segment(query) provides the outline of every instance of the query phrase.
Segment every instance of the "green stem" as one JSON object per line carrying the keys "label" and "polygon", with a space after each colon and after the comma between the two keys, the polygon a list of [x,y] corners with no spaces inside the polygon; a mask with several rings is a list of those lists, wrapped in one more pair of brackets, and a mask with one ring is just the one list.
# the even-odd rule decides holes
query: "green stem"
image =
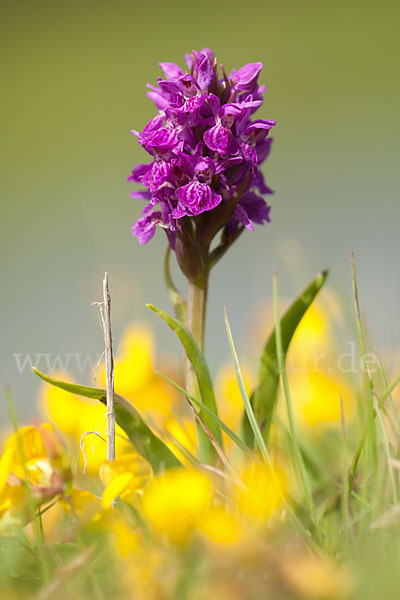
{"label": "green stem", "polygon": [[[186,327],[192,335],[201,353],[203,353],[204,347],[205,325],[206,309],[209,273],[208,269],[204,269],[200,276],[194,281],[189,280],[188,287],[187,310]],[[211,442],[208,438],[206,433],[196,419],[199,444],[199,456],[201,461],[205,463],[212,464],[216,462],[217,456]],[[186,356],[185,361],[185,386],[189,395],[199,399],[200,391],[195,372],[190,360]]]}
{"label": "green stem", "polygon": [[203,352],[204,346],[205,319],[206,313],[206,307],[208,287],[208,279],[209,273],[205,269],[201,276],[196,281],[192,282],[189,281],[188,290],[187,323],[187,327],[193,336],[200,350]]}
{"label": "green stem", "polygon": [[[198,279],[194,281],[189,281],[188,286],[187,313],[187,327],[202,353],[204,349],[205,323],[209,272],[205,269]],[[198,392],[197,383],[192,365],[186,357],[185,364],[185,382],[187,391],[198,398]]]}

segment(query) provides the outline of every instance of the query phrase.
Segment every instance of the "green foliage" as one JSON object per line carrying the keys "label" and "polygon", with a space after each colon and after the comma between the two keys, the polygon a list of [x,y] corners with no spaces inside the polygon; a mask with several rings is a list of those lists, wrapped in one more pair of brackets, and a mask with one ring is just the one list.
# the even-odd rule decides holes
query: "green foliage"
{"label": "green foliage", "polygon": [[[279,369],[276,345],[276,333],[274,328],[264,347],[259,366],[258,381],[258,386],[254,393],[253,407],[256,419],[266,443],[268,443],[269,432],[278,396],[279,378]],[[329,271],[322,271],[298,297],[282,317],[281,322],[282,352],[284,361],[288,351],[290,343],[297,328],[307,310],[311,305],[325,282]],[[245,423],[242,428],[246,428]]]}
{"label": "green foliage", "polygon": [[[212,381],[206,360],[197,345],[193,337],[182,323],[164,311],[148,303],[149,308],[161,317],[176,334],[180,340],[185,350],[187,357],[192,365],[196,376],[202,403],[211,411],[217,415],[217,408]],[[214,449],[209,439],[202,429],[198,426],[199,438],[199,452],[201,460],[214,462],[216,457]],[[220,446],[222,446],[222,437],[220,428],[217,422],[211,416],[200,408],[199,416],[209,429]]]}

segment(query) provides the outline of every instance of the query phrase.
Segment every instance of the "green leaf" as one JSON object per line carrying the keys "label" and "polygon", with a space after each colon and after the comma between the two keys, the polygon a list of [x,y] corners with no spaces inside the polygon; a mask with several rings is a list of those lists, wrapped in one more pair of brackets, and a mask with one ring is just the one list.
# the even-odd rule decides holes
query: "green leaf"
{"label": "green leaf", "polygon": [[[136,409],[124,398],[118,394],[114,394],[115,404],[115,417],[118,424],[125,432],[138,453],[142,455],[151,465],[155,474],[161,470],[173,467],[182,466],[180,462],[164,443],[155,435],[144,421]],[[32,369],[35,374],[48,383],[73,394],[97,400],[106,405],[106,393],[105,389],[84,386],[68,383],[50,378],[33,367]]]}
{"label": "green leaf", "polygon": [[[277,400],[279,384],[279,372],[276,345],[276,335],[274,329],[269,338],[263,350],[259,367],[259,384],[254,394],[254,413],[266,443],[268,442],[269,432]],[[328,271],[326,270],[317,275],[317,276],[311,283],[297,298],[283,316],[281,320],[281,330],[283,359],[285,359],[293,336],[302,318],[324,284],[328,275]]]}
{"label": "green leaf", "polygon": [[[206,361],[204,357],[191,334],[182,323],[164,311],[148,303],[149,308],[161,317],[176,334],[180,340],[185,350],[187,356],[194,369],[199,388],[200,395],[202,403],[211,411],[217,415],[217,409],[212,381]],[[202,461],[211,461],[215,462],[215,451],[206,435],[201,429],[199,432],[200,456]],[[199,414],[202,420],[211,431],[219,445],[222,447],[222,437],[219,424],[200,408]]]}

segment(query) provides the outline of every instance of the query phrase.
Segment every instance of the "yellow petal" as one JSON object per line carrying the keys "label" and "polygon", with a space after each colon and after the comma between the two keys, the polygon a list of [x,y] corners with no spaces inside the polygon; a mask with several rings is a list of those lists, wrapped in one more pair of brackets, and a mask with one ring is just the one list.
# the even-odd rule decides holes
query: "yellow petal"
{"label": "yellow petal", "polygon": [[113,502],[125,492],[130,490],[130,486],[134,478],[134,476],[130,473],[124,473],[117,476],[108,484],[103,493],[102,498],[102,508],[110,508]]}
{"label": "yellow petal", "polygon": [[242,513],[254,519],[264,521],[274,513],[282,504],[287,485],[286,480],[286,475],[282,468],[275,466],[273,471],[265,465],[257,462],[249,462],[240,475],[245,487],[238,487],[236,491],[236,499],[238,506]]}
{"label": "yellow petal", "polygon": [[211,541],[219,545],[226,546],[234,544],[239,540],[241,532],[241,528],[238,520],[232,514],[228,513],[223,506],[218,506],[211,509],[203,519],[200,525],[200,531]]}
{"label": "yellow petal", "polygon": [[157,533],[166,535],[170,541],[178,545],[184,545],[189,539],[191,535],[206,514],[212,498],[212,483],[208,476],[193,469],[171,469],[153,479],[144,491],[142,506],[144,515],[153,526]]}

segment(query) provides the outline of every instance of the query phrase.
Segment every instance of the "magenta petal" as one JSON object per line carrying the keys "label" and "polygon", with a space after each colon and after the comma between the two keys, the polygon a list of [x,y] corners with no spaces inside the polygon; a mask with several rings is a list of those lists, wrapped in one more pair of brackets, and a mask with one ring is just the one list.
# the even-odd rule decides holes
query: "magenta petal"
{"label": "magenta petal", "polygon": [[130,194],[131,199],[148,200],[151,198],[151,192],[147,190],[138,190],[136,191],[132,191]]}
{"label": "magenta petal", "polygon": [[140,218],[132,228],[132,232],[138,239],[140,244],[146,244],[154,235],[156,229],[156,225],[160,222],[161,214],[160,212],[155,212],[147,216]]}
{"label": "magenta petal", "polygon": [[211,210],[217,206],[221,202],[222,198],[219,194],[216,194],[209,185],[201,183],[197,181],[194,181],[176,190],[176,195],[179,201],[193,217],[205,211]]}
{"label": "magenta petal", "polygon": [[240,203],[241,207],[245,210],[248,216],[254,223],[258,224],[262,224],[265,222],[270,222],[270,213],[271,207],[266,204],[265,200],[253,192],[247,192],[240,198]]}
{"label": "magenta petal", "polygon": [[214,73],[213,69],[212,64],[208,56],[204,55],[203,59],[201,61],[198,66],[197,78],[198,84],[201,90],[207,89],[211,83],[214,77]]}
{"label": "magenta petal", "polygon": [[219,123],[204,133],[203,139],[208,148],[218,153],[222,158],[226,158],[228,155],[237,153],[238,149],[237,143],[233,136],[231,131],[220,124]]}
{"label": "magenta petal", "polygon": [[254,227],[250,219],[249,218],[247,213],[243,207],[239,205],[237,205],[234,211],[233,216],[236,220],[242,224],[243,226],[249,230],[254,231]]}
{"label": "magenta petal", "polygon": [[178,145],[179,141],[175,129],[167,127],[162,127],[149,136],[142,134],[141,138],[139,138],[139,142],[147,149],[154,149],[161,153],[165,152],[174,148]]}
{"label": "magenta petal", "polygon": [[257,82],[258,76],[263,66],[261,62],[255,63],[250,63],[244,66],[235,73],[231,74],[230,78],[233,80],[236,91],[248,92],[252,92]]}
{"label": "magenta petal", "polygon": [[135,167],[132,171],[131,175],[127,178],[127,181],[133,181],[141,184],[143,176],[152,169],[152,164],[139,164],[135,166]]}
{"label": "magenta petal", "polygon": [[152,100],[157,108],[157,109],[161,110],[165,110],[168,106],[169,105],[167,100],[162,96],[161,92],[157,91],[151,91],[146,93],[147,97]]}
{"label": "magenta petal", "polygon": [[161,62],[163,63],[158,63],[159,65],[162,69],[167,80],[176,81],[183,73],[182,69],[177,65],[175,63],[169,62]]}
{"label": "magenta petal", "polygon": [[177,219],[179,219],[185,216],[186,216],[187,213],[185,208],[182,204],[178,203],[178,205],[172,210],[171,214],[172,218]]}
{"label": "magenta petal", "polygon": [[220,109],[221,104],[220,103],[220,99],[212,93],[208,95],[207,99],[210,106],[211,110],[214,115],[217,115]]}

